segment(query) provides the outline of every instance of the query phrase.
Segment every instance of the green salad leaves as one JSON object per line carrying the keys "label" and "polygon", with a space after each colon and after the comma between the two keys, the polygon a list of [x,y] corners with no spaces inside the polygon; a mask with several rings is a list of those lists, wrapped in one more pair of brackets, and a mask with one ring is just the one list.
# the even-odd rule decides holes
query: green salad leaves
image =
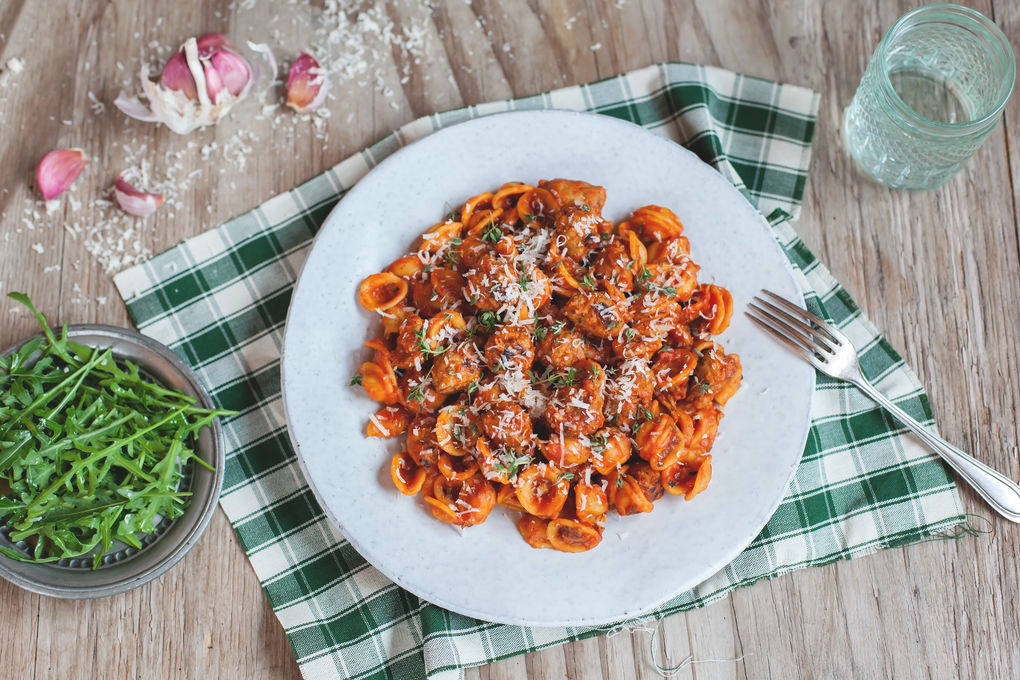
{"label": "green salad leaves", "polygon": [[158,384],[140,374],[138,365],[114,359],[110,350],[87,347],[68,339],[66,325],[58,337],[24,294],[11,292],[8,296],[26,306],[41,324],[45,336],[31,340],[11,355],[0,358],[0,526],[7,525],[11,542],[26,541],[30,554],[0,545],[0,553],[19,560],[39,563],[92,554],[95,569],[116,540],[141,550],[141,539],[155,532],[162,519],[172,520],[183,513],[191,493],[180,488],[191,463],[210,468],[195,452],[199,431],[217,417],[235,412],[197,407],[194,398]]}

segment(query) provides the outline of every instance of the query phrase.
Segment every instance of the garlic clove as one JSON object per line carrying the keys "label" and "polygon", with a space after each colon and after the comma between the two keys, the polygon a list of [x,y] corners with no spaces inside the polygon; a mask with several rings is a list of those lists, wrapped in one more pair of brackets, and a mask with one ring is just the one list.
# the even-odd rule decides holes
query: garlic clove
{"label": "garlic clove", "polygon": [[129,214],[137,216],[145,216],[153,213],[164,203],[164,195],[139,191],[123,179],[123,174],[119,174],[116,180],[114,188],[114,195],[121,208]]}
{"label": "garlic clove", "polygon": [[252,72],[248,62],[237,54],[227,50],[221,49],[212,53],[209,58],[211,66],[217,73],[224,87],[234,96],[239,96],[252,79]]}
{"label": "garlic clove", "polygon": [[36,171],[37,184],[44,199],[48,201],[60,195],[68,189],[80,174],[88,162],[83,150],[76,148],[69,149],[56,149],[45,154],[38,164]]}
{"label": "garlic clove", "polygon": [[210,99],[214,104],[218,100],[220,93],[226,89],[223,84],[221,76],[211,63],[203,61],[202,64],[206,87]]}
{"label": "garlic clove", "polygon": [[169,59],[163,69],[160,79],[161,86],[174,91],[181,91],[190,99],[197,99],[197,92],[196,85],[186,58],[183,52],[177,52]]}
{"label": "garlic clove", "polygon": [[325,100],[328,89],[328,81],[325,77],[325,72],[315,58],[306,52],[302,52],[291,67],[287,82],[287,105],[300,113],[309,112],[319,107]]}

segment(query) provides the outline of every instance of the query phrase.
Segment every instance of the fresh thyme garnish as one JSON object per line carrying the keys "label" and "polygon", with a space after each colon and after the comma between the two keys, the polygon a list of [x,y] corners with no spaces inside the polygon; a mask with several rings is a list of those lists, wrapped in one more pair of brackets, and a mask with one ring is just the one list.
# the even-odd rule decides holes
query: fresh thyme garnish
{"label": "fresh thyme garnish", "polygon": [[488,241],[494,243],[498,241],[502,238],[502,231],[498,225],[494,223],[490,223],[483,231],[481,238],[484,241]]}
{"label": "fresh thyme garnish", "polygon": [[578,370],[574,368],[568,368],[566,371],[549,373],[544,378],[539,378],[529,371],[529,377],[532,384],[536,384],[548,383],[554,386],[559,387],[570,386],[574,385],[577,376]]}
{"label": "fresh thyme garnish", "polygon": [[362,385],[362,377],[360,374],[356,374],[349,380],[349,386]]}
{"label": "fresh thyme garnish", "polygon": [[479,315],[478,319],[480,324],[485,326],[490,329],[494,328],[496,324],[497,320],[496,314],[491,311],[486,311]]}
{"label": "fresh thyme garnish", "polygon": [[595,290],[596,286],[596,282],[592,278],[591,276],[586,274],[579,283],[582,286],[591,290]]}
{"label": "fresh thyme garnish", "polygon": [[449,350],[451,346],[447,346],[433,349],[428,342],[425,336],[426,330],[423,326],[423,328],[415,332],[417,348],[424,354],[428,356],[437,356]]}
{"label": "fresh thyme garnish", "polygon": [[424,391],[425,387],[431,376],[431,367],[427,374],[423,376],[421,382],[410,390],[408,393],[408,400],[413,401],[424,402],[426,395]]}
{"label": "fresh thyme garnish", "polygon": [[506,451],[502,461],[494,465],[493,469],[498,472],[504,473],[508,479],[512,480],[516,477],[520,467],[528,465],[533,461],[533,457],[529,455],[518,456],[512,451]]}
{"label": "fresh thyme garnish", "polygon": [[575,478],[575,473],[567,471],[560,473],[556,480],[555,484],[559,484],[562,480],[571,481]]}

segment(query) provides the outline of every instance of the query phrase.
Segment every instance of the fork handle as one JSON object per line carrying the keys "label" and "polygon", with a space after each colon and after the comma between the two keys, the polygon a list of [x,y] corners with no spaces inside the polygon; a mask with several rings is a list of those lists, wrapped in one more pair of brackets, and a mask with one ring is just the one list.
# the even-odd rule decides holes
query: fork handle
{"label": "fork handle", "polygon": [[853,382],[873,400],[888,411],[898,420],[911,430],[948,463],[990,506],[1007,519],[1014,522],[1020,522],[1020,487],[1014,481],[969,455],[923,427],[920,423],[880,392],[866,378]]}

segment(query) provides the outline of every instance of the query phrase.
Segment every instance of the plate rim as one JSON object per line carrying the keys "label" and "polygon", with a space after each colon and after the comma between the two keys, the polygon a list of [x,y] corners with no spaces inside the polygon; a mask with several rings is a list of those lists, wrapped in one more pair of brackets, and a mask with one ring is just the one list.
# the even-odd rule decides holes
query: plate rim
{"label": "plate rim", "polygon": [[350,197],[359,195],[365,178],[399,159],[420,142],[449,134],[459,128],[495,118],[534,116],[554,117],[563,115],[589,119],[598,119],[600,123],[617,124],[674,146],[682,153],[690,155],[699,164],[710,170],[717,179],[734,192],[752,212],[782,261],[786,273],[796,292],[795,303],[804,304],[804,295],[794,265],[786,255],[764,215],[716,168],[703,160],[684,145],[635,123],[604,114],[566,109],[545,108],[504,111],[480,115],[433,131],[397,149],[368,170],[342,197],[323,221],[312,242],[290,297],[281,345],[280,390],[288,436],[304,478],[325,516],[366,562],[395,584],[423,600],[462,615],[497,624],[544,627],[576,627],[608,625],[644,616],[680,594],[709,580],[726,567],[754,541],[782,503],[798,469],[810,431],[816,393],[816,372],[810,372],[810,393],[805,423],[799,445],[800,454],[788,470],[782,492],[770,505],[762,521],[748,539],[725,553],[702,571],[708,572],[697,583],[672,590],[664,597],[655,602],[614,617],[578,617],[543,620],[539,622],[513,616],[495,616],[489,612],[450,602],[431,593],[426,596],[416,584],[406,583],[406,579],[380,566],[367,556],[362,542],[348,534],[343,524],[330,508],[311,476],[291,423],[291,406],[287,394],[287,349],[294,307],[310,259],[320,238]]}

